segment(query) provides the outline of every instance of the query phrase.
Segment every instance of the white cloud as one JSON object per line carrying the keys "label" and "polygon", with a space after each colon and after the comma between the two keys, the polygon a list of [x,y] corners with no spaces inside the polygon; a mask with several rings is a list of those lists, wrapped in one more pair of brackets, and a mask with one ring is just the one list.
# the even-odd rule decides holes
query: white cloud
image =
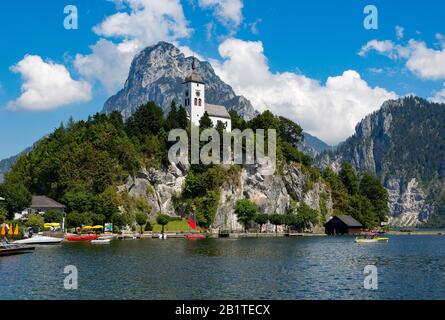
{"label": "white cloud", "polygon": [[222,79],[233,86],[236,92],[245,96],[252,101],[254,107],[261,111],[270,110],[274,113],[288,117],[301,124],[304,129],[331,144],[335,144],[343,140],[352,134],[356,125],[364,116],[378,109],[385,100],[398,97],[394,93],[378,87],[371,88],[360,76],[355,70],[347,70],[341,75],[328,78],[325,84],[311,78],[291,72],[274,73],[270,71],[267,59],[264,54],[262,42],[250,42],[237,39],[229,39],[220,44],[219,51],[223,59],[222,62],[212,61],[215,70]]}
{"label": "white cloud", "polygon": [[172,41],[180,38],[189,36],[192,30],[188,28],[188,23],[184,15],[183,8],[178,0],[120,0],[120,4],[128,5],[131,13],[123,12],[119,12],[108,17],[100,24],[94,27],[93,31],[102,36],[107,37],[121,37],[127,39],[136,39],[145,44],[152,44],[161,40]]}
{"label": "white cloud", "polygon": [[250,29],[252,34],[257,35],[259,34],[258,25],[259,24],[262,22],[262,19],[257,19],[252,23],[250,25]]}
{"label": "white cloud", "polygon": [[92,96],[90,84],[82,80],[79,81],[73,80],[69,72],[64,65],[43,61],[41,57],[36,55],[26,55],[23,60],[11,67],[11,71],[21,74],[23,82],[21,89],[21,96],[14,101],[9,102],[9,106],[13,109],[20,109],[36,111],[53,109],[65,105],[80,102],[85,102],[91,100]]}
{"label": "white cloud", "polygon": [[403,38],[404,36],[404,28],[400,26],[396,26],[395,28],[396,34],[397,39],[399,40]]}
{"label": "white cloud", "polygon": [[222,24],[231,29],[235,29],[239,27],[243,19],[242,9],[243,7],[243,0],[199,0],[198,4],[201,8],[206,9],[212,9],[215,15]]}
{"label": "white cloud", "polygon": [[397,57],[396,47],[394,43],[392,41],[388,40],[380,41],[375,39],[370,41],[362,47],[358,54],[358,55],[363,56],[365,56],[368,52],[372,51],[376,51],[381,54],[383,54],[391,58],[393,58]]}
{"label": "white cloud", "polygon": [[[99,80],[103,85],[109,94],[113,93],[124,85],[132,59],[143,48],[161,41],[175,42],[179,39],[189,37],[193,31],[189,27],[179,0],[115,0],[117,9],[126,11],[116,13],[108,17],[101,23],[93,28],[94,32],[103,37],[95,44],[91,46],[92,53],[86,55],[78,54],[75,59],[74,64],[81,75],[91,80]],[[104,38],[119,38],[118,43]]]}
{"label": "white cloud", "polygon": [[[445,48],[438,50],[428,48],[425,42],[412,39],[404,46],[396,44],[389,40],[380,41],[376,40],[371,40],[361,48],[359,55],[362,56],[366,55],[369,51],[375,51],[392,59],[404,59],[408,70],[423,79],[434,80],[440,80],[445,79]],[[440,37],[436,36],[440,41]]]}
{"label": "white cloud", "polygon": [[442,85],[444,85],[443,89],[437,92],[436,92],[434,96],[428,99],[434,102],[441,103],[445,103],[445,83]]}
{"label": "white cloud", "polygon": [[99,80],[109,94],[114,93],[118,89],[122,87],[128,75],[130,65],[133,58],[142,47],[142,45],[137,40],[128,41],[126,40],[118,44],[117,44],[105,39],[100,39],[95,45],[91,46],[92,53],[87,55],[77,54],[74,61],[74,65],[78,72],[86,78],[90,80]]}

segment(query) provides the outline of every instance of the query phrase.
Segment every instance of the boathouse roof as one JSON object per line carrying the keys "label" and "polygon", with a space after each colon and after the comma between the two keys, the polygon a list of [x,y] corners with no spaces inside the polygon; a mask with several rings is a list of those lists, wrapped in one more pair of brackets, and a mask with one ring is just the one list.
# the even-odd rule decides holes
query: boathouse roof
{"label": "boathouse roof", "polygon": [[351,216],[347,215],[338,215],[340,216],[336,216],[336,217],[349,227],[363,227],[363,225],[361,223]]}
{"label": "boathouse roof", "polygon": [[32,203],[30,208],[35,209],[42,209],[46,208],[57,209],[64,209],[66,206],[46,196],[32,196]]}

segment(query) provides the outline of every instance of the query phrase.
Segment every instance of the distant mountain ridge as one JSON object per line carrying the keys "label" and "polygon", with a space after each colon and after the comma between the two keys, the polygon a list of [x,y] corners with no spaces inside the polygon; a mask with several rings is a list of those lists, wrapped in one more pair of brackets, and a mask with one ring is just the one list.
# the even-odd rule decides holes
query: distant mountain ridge
{"label": "distant mountain ridge", "polygon": [[[116,110],[121,112],[126,119],[136,111],[139,106],[149,101],[153,101],[162,108],[164,112],[168,112],[172,101],[181,104],[183,97],[183,80],[190,74],[193,57],[187,57],[175,46],[166,42],[159,42],[158,44],[146,48],[136,55],[132,62],[124,88],[105,102],[102,112],[109,113]],[[215,73],[209,62],[200,61],[195,58],[197,69],[206,83],[206,99],[208,103],[224,105],[227,109],[236,111],[247,120],[253,118],[257,113],[250,102],[245,97],[236,95],[231,86],[223,82]]]}
{"label": "distant mountain ridge", "polygon": [[418,97],[408,97],[395,100],[386,101],[379,110],[365,117],[356,127],[355,134],[344,142],[334,151],[325,152],[317,158],[318,164],[323,167],[329,166],[338,171],[343,161],[348,161],[360,172],[372,172],[378,175],[389,192],[390,200],[391,224],[398,226],[413,226],[431,220],[445,222],[444,202],[445,196],[443,189],[445,178],[445,104],[433,103]]}

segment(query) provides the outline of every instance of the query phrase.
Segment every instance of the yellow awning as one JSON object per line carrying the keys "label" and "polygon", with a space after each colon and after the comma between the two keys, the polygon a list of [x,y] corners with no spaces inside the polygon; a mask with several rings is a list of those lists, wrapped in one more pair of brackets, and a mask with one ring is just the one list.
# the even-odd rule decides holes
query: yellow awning
{"label": "yellow awning", "polygon": [[60,227],[60,223],[45,223],[44,226],[44,228],[59,227]]}
{"label": "yellow awning", "polygon": [[91,229],[94,227],[90,226],[85,226],[82,228],[87,229]]}
{"label": "yellow awning", "polygon": [[93,226],[92,229],[101,229],[104,227],[100,225],[95,225],[97,226]]}

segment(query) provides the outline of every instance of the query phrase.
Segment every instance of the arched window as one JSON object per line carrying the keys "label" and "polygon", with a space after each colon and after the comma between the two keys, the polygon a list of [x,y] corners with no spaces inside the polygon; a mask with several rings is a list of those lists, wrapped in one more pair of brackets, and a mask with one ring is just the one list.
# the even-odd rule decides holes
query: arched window
{"label": "arched window", "polygon": [[201,106],[202,105],[202,101],[201,97],[198,101],[198,105]]}
{"label": "arched window", "polygon": [[197,106],[197,98],[194,98],[194,105]]}

